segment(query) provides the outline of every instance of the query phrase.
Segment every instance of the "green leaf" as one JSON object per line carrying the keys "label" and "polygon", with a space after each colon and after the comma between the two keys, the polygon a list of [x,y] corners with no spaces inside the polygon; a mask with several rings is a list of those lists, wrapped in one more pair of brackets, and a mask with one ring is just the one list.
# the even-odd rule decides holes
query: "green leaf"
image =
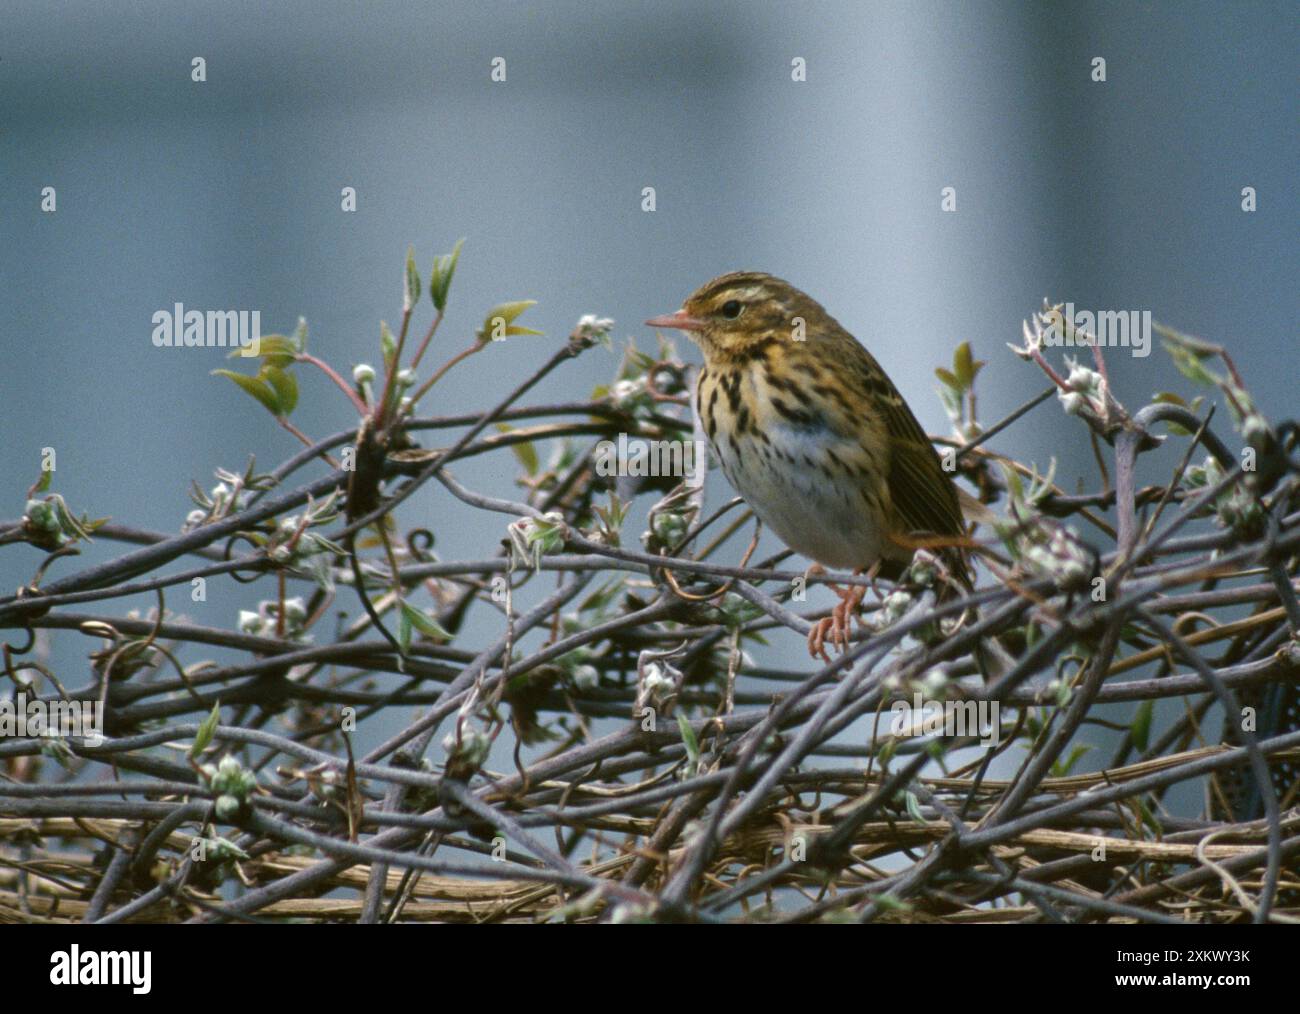
{"label": "green leaf", "polygon": [[1064,777],[1068,775],[1080,759],[1091,750],[1091,746],[1081,744],[1074,747],[1066,758],[1057,761],[1052,767],[1052,772],[1055,777]]}
{"label": "green leaf", "polygon": [[1214,386],[1219,379],[1206,368],[1199,357],[1185,347],[1169,342],[1165,342],[1165,348],[1169,353],[1176,367],[1185,377],[1193,382],[1207,386]]}
{"label": "green leaf", "polygon": [[280,416],[286,417],[292,413],[298,401],[298,388],[295,376],[292,372],[267,365],[260,372],[275,392]]}
{"label": "green leaf", "polygon": [[905,803],[907,812],[915,822],[922,824],[926,824],[927,822],[920,808],[918,797],[910,790],[905,793]]}
{"label": "green leaf", "polygon": [[507,323],[511,323],[527,309],[536,304],[537,300],[518,300],[499,304],[489,313],[489,317],[502,316]]}
{"label": "green leaf", "polygon": [[408,254],[405,267],[405,283],[404,312],[409,313],[418,302],[421,294],[421,280],[415,263],[414,250],[413,246],[408,248]]}
{"label": "green leaf", "polygon": [[401,601],[400,606],[403,623],[408,623],[412,627],[431,638],[449,641],[453,639],[453,635],[440,625],[435,618],[405,601]]}
{"label": "green leaf", "polygon": [[[301,350],[301,347],[296,339],[280,334],[263,335],[258,341],[258,357],[269,365],[280,368],[286,367],[293,362]],[[227,358],[252,358],[243,354],[243,348],[239,347],[230,352]]]}
{"label": "green leaf", "polygon": [[190,759],[196,759],[212,742],[220,717],[220,705],[218,701],[213,707],[209,715],[200,725],[188,754]]}
{"label": "green leaf", "polygon": [[689,761],[693,766],[697,763],[699,755],[699,745],[694,732],[683,713],[678,712],[676,717],[683,743],[687,751]]}
{"label": "green leaf", "polygon": [[1163,834],[1163,828],[1158,818],[1140,796],[1133,796],[1132,802],[1139,814],[1140,820],[1158,837]]}
{"label": "green leaf", "polygon": [[409,654],[409,650],[413,626],[405,610],[406,609],[402,609],[399,618],[399,628],[397,637],[399,644],[399,649],[402,656]]}
{"label": "green leaf", "polygon": [[975,375],[975,371],[969,342],[962,342],[957,347],[954,353],[953,364],[953,372],[964,390],[969,389],[973,383]]}
{"label": "green leaf", "polygon": [[961,384],[953,373],[943,367],[939,367],[934,370],[936,376],[947,388],[957,391],[961,391]]}
{"label": "green leaf", "polygon": [[1019,472],[1000,462],[999,463],[1010,494],[1014,503],[1021,503],[1024,499],[1024,488],[1022,479]]}
{"label": "green leaf", "polygon": [[1130,726],[1130,734],[1134,747],[1139,751],[1143,752],[1147,749],[1153,714],[1154,700],[1146,700],[1141,703]]}
{"label": "green leaf", "polygon": [[38,481],[32,489],[30,494],[42,493],[48,491],[52,480],[53,471],[49,469],[42,469],[41,475]]}
{"label": "green leaf", "polygon": [[[536,475],[539,465],[539,459],[534,444],[530,441],[510,445],[511,449],[530,477]],[[497,423],[498,432],[506,433],[513,432],[514,428],[505,423]]]}
{"label": "green leaf", "polygon": [[1154,321],[1151,327],[1164,339],[1185,349],[1198,356],[1206,357],[1216,355],[1219,350],[1215,345]]}
{"label": "green leaf", "polygon": [[513,326],[513,322],[527,309],[536,304],[537,300],[519,300],[498,304],[489,311],[478,333],[479,340],[487,340],[505,336],[527,334],[540,335],[544,332],[522,327]]}
{"label": "green leaf", "polygon": [[439,312],[444,311],[451,282],[455,271],[462,246],[465,240],[461,238],[456,243],[451,253],[435,257],[430,275],[429,290],[432,301]]}
{"label": "green leaf", "polygon": [[298,388],[296,379],[293,374],[267,360],[255,376],[248,376],[228,370],[213,370],[214,374],[226,376],[256,399],[274,415],[280,418],[286,417],[295,409],[298,398]]}
{"label": "green leaf", "polygon": [[63,498],[58,493],[47,497],[47,501],[51,506],[55,513],[59,527],[66,536],[73,539],[89,539],[90,532],[103,525],[105,519],[95,522],[88,522],[85,517],[79,519],[72,514]]}
{"label": "green leaf", "polygon": [[260,376],[249,376],[228,370],[220,369],[212,371],[213,374],[227,377],[256,399],[273,414],[277,414],[278,410],[279,394]]}
{"label": "green leaf", "polygon": [[914,910],[912,904],[889,893],[880,894],[876,899],[876,904],[883,910],[888,910],[902,912],[910,912]]}
{"label": "green leaf", "polygon": [[329,593],[333,593],[335,589],[335,582],[332,562],[329,554],[324,552],[307,554],[295,562],[294,571],[308,576],[318,587]]}
{"label": "green leaf", "polygon": [[386,322],[381,321],[381,352],[386,371],[392,369],[392,362],[396,352],[396,341]]}

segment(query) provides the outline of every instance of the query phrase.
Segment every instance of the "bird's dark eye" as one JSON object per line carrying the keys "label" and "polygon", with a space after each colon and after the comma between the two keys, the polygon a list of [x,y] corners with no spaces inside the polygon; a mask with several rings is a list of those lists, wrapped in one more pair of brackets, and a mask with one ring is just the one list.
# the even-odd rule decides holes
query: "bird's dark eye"
{"label": "bird's dark eye", "polygon": [[728,319],[736,319],[740,314],[742,310],[742,304],[737,300],[733,299],[727,301],[722,305],[721,310],[722,315]]}

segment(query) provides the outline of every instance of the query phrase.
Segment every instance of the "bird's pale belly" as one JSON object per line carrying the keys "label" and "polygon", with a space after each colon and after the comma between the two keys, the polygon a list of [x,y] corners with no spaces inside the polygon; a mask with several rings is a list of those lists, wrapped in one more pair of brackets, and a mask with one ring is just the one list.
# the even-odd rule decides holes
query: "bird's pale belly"
{"label": "bird's pale belly", "polygon": [[870,566],[885,552],[892,557],[900,554],[897,548],[885,541],[879,506],[864,498],[862,477],[832,466],[826,452],[829,447],[844,453],[839,440],[826,430],[778,426],[767,429],[767,442],[747,434],[735,442],[720,433],[714,448],[727,478],[763,522],[792,549],[828,567],[846,570]]}

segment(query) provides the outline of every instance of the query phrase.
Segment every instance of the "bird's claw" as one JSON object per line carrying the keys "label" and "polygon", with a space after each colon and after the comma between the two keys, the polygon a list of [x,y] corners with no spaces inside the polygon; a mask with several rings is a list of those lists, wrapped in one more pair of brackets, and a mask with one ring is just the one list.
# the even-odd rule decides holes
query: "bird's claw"
{"label": "bird's claw", "polygon": [[842,652],[843,633],[836,629],[833,617],[824,617],[814,623],[808,637],[808,648],[810,656],[814,658],[819,658],[828,665],[831,659],[826,649],[826,642],[828,633],[832,643],[841,644]]}
{"label": "bird's claw", "polygon": [[821,659],[828,664],[831,660],[826,649],[827,640],[839,649],[841,655],[848,649],[852,618],[864,595],[865,589],[859,586],[853,586],[846,591],[838,588],[833,589],[840,598],[840,602],[833,608],[830,616],[821,618],[813,626],[808,636],[808,645],[810,656]]}

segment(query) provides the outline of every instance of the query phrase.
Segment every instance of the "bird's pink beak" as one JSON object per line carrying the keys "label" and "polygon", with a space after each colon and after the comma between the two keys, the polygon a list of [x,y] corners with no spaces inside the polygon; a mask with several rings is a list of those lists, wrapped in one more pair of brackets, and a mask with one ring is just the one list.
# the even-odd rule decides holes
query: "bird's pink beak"
{"label": "bird's pink beak", "polygon": [[704,329],[706,322],[698,318],[690,316],[684,309],[671,314],[662,315],[650,318],[645,323],[651,327],[675,329],[683,331],[699,331]]}

